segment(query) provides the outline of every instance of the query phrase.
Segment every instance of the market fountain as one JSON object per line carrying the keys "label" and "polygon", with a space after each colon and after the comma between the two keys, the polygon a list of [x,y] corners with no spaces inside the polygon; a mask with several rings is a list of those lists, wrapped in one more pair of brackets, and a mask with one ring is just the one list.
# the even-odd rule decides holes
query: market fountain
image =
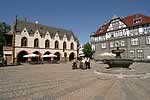
{"label": "market fountain", "polygon": [[108,69],[109,68],[116,67],[125,68],[129,68],[129,67],[133,62],[133,60],[131,59],[122,59],[121,57],[121,53],[124,53],[125,49],[119,49],[119,46],[117,46],[117,49],[112,50],[112,53],[116,55],[116,58],[110,59],[104,59],[104,63],[109,65]]}

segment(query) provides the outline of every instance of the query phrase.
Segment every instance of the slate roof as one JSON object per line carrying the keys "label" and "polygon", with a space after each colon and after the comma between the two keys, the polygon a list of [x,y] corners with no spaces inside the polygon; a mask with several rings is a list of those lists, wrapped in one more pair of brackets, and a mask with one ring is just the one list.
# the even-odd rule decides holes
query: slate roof
{"label": "slate roof", "polygon": [[[127,27],[131,27],[141,25],[150,23],[150,17],[149,16],[145,16],[141,14],[134,14],[136,15],[131,15],[121,19],[119,17],[120,20],[124,22],[127,26]],[[106,32],[108,28],[108,26],[109,26],[111,21],[113,20],[115,19],[113,19],[111,20],[110,21],[110,22],[105,24],[98,28],[96,32],[95,31],[95,35],[104,35]],[[134,23],[134,20],[137,18],[141,18],[141,22],[137,23]]]}
{"label": "slate roof", "polygon": [[31,36],[34,35],[35,31],[37,31],[38,30],[42,38],[43,37],[44,37],[48,31],[50,34],[51,38],[55,38],[54,37],[57,32],[61,40],[65,34],[66,35],[68,40],[70,40],[71,36],[73,36],[75,40],[79,40],[77,38],[72,31],[67,30],[53,27],[39,24],[34,23],[20,20],[17,19],[16,24],[16,32],[19,33],[25,28],[26,28],[30,36],[31,34]]}

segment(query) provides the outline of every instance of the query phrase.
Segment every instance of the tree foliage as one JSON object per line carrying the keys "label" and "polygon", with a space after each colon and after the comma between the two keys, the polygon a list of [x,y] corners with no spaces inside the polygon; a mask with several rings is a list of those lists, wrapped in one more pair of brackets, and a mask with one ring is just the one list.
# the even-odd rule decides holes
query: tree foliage
{"label": "tree foliage", "polygon": [[9,32],[11,30],[11,26],[8,24],[4,22],[0,22],[0,32],[5,33]]}
{"label": "tree foliage", "polygon": [[83,52],[86,58],[87,57],[92,57],[93,52],[92,51],[91,45],[88,43],[86,43],[83,48]]}
{"label": "tree foliage", "polygon": [[11,29],[10,25],[8,25],[8,24],[4,22],[0,22],[0,40],[1,44],[4,44],[5,38],[4,39],[4,34],[2,33],[6,33],[10,31]]}

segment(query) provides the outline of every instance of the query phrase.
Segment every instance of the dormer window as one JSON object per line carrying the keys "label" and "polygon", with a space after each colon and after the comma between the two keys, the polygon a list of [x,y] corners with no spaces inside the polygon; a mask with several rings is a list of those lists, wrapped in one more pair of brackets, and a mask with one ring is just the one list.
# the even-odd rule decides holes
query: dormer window
{"label": "dormer window", "polygon": [[133,20],[133,22],[134,24],[139,23],[142,21],[141,18],[137,18]]}

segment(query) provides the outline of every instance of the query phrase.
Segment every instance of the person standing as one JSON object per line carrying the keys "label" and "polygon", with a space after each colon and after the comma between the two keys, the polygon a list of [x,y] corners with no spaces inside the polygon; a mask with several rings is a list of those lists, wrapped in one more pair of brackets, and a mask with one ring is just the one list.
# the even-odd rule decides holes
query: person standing
{"label": "person standing", "polygon": [[85,57],[85,64],[86,70],[88,65],[87,60],[89,58]]}
{"label": "person standing", "polygon": [[88,57],[87,60],[87,69],[91,69],[90,64],[90,57]]}
{"label": "person standing", "polygon": [[72,69],[77,69],[77,60],[75,58],[72,62]]}

